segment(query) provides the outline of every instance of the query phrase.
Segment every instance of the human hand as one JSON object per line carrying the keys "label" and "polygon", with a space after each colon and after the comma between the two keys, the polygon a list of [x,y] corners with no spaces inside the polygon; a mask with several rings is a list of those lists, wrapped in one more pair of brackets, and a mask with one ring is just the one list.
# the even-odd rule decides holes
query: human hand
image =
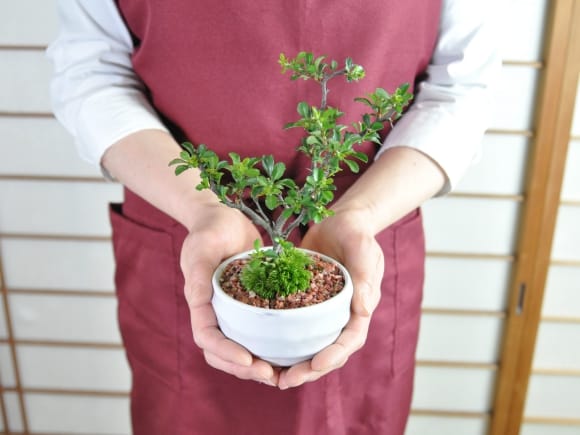
{"label": "human hand", "polygon": [[185,279],[185,296],[189,307],[194,341],[202,350],[207,363],[211,366],[242,379],[249,379],[275,386],[278,381],[278,372],[268,363],[252,356],[245,348],[226,338],[218,328],[217,319],[211,303],[213,292],[211,284],[212,274],[222,260],[245,250],[251,249],[255,240],[261,238],[256,228],[246,217],[237,211],[217,203],[200,207],[190,227],[190,231],[184,242],[181,254],[181,266]]}
{"label": "human hand", "polygon": [[282,389],[298,386],[318,379],[331,371],[343,366],[351,355],[363,346],[366,340],[372,313],[378,304],[381,293],[380,286],[384,270],[384,259],[382,251],[370,229],[364,227],[369,218],[361,212],[353,211],[339,212],[309,229],[304,238],[301,246],[330,256],[341,262],[351,274],[354,288],[350,319],[340,335],[335,342],[321,351],[310,360],[280,371],[278,386]]}

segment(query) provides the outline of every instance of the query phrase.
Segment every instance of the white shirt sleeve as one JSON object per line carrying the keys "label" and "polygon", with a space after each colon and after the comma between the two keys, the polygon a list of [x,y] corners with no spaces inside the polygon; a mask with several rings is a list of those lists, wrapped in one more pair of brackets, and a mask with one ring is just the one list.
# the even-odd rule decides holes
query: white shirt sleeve
{"label": "white shirt sleeve", "polygon": [[438,195],[445,194],[454,188],[473,161],[478,157],[484,133],[489,125],[492,111],[490,93],[490,87],[500,72],[501,62],[496,36],[494,1],[478,0],[444,0],[441,18],[439,38],[427,72],[427,79],[419,84],[412,106],[397,123],[386,139],[378,154],[377,159],[386,149],[402,146],[414,148],[427,155],[437,163],[446,175],[446,184]]}
{"label": "white shirt sleeve", "polygon": [[[61,33],[47,51],[55,70],[51,85],[52,106],[56,116],[74,137],[81,157],[96,165],[100,163],[103,154],[113,143],[134,132],[145,129],[166,129],[144,95],[144,86],[133,70],[131,60],[134,44],[113,0],[58,0]],[[419,85],[413,105],[388,136],[377,157],[389,148],[402,146],[415,148],[433,159],[446,174],[447,182],[440,194],[446,193],[453,188],[479,152],[481,141],[490,119],[489,86],[500,68],[500,60],[492,29],[492,1],[444,0],[438,42],[427,71],[428,78]]]}
{"label": "white shirt sleeve", "polygon": [[60,21],[60,32],[57,38],[48,48],[47,54],[55,68],[50,91],[53,110],[57,118],[74,137],[80,156],[84,159],[98,166],[105,151],[113,144],[129,134],[145,129],[156,129],[167,130],[145,97],[144,86],[133,70],[131,59],[134,44],[113,0],[58,0],[58,9]]}

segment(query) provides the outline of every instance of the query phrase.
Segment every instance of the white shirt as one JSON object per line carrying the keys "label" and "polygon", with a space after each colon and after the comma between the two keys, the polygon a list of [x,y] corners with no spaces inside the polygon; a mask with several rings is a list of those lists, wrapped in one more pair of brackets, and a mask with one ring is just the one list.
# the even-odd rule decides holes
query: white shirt
{"label": "white shirt", "polygon": [[[47,52],[54,65],[54,74],[51,85],[51,97],[55,115],[74,137],[81,157],[98,166],[107,148],[129,134],[145,129],[159,129],[167,131],[143,93],[144,86],[133,70],[131,60],[134,44],[113,0],[58,0],[58,7],[61,24],[59,36],[49,47]],[[501,63],[494,35],[493,2],[484,0],[444,0],[438,41],[427,71],[428,78],[418,86],[413,104],[387,137],[377,157],[389,148],[400,146],[412,147],[427,155],[441,167],[448,179],[442,194],[453,188],[478,154],[482,138],[490,119],[490,85],[497,75]]]}

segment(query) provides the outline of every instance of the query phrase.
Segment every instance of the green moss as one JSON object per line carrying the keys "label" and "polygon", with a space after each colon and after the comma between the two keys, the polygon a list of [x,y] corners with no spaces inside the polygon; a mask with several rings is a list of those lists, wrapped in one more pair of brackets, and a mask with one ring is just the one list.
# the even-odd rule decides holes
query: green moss
{"label": "green moss", "polygon": [[273,249],[267,250],[257,250],[252,253],[249,263],[244,268],[241,275],[241,282],[245,288],[264,298],[271,299],[281,296],[285,296],[305,290],[309,288],[312,273],[308,268],[312,261],[308,254],[298,249],[288,242],[282,242],[280,252],[276,253]]}

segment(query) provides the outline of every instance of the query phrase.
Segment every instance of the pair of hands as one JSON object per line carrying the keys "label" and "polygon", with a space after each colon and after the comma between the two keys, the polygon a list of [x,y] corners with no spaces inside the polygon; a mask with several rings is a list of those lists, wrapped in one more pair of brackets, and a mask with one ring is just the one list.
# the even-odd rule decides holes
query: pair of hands
{"label": "pair of hands", "polygon": [[335,215],[312,227],[305,236],[301,246],[324,253],[342,262],[352,275],[354,292],[351,308],[351,318],[336,342],[324,349],[310,360],[288,368],[274,368],[268,363],[251,355],[246,349],[225,337],[218,328],[216,317],[211,304],[212,293],[211,280],[212,273],[222,260],[242,251],[252,249],[254,240],[259,239],[260,235],[254,225],[238,211],[217,204],[203,207],[202,216],[198,216],[183,245],[181,257],[181,267],[185,277],[185,296],[189,306],[194,341],[202,350],[207,363],[213,367],[242,379],[253,380],[283,389],[295,387],[314,380],[345,364],[349,357],[365,343],[372,314],[380,298],[380,287],[384,265],[382,252],[373,235],[364,229],[368,217],[359,211],[338,211]]}

